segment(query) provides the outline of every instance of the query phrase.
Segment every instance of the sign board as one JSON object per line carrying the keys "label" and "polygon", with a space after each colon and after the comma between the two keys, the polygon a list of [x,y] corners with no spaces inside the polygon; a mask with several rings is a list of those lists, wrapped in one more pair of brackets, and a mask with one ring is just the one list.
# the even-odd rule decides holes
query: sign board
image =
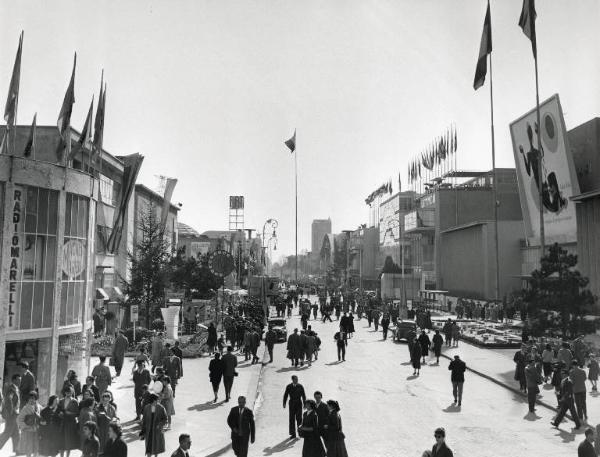
{"label": "sign board", "polygon": [[[540,242],[540,222],[539,211],[542,206],[545,234],[549,242],[572,242],[577,240],[575,206],[569,198],[580,193],[561,107],[558,95],[554,95],[540,105],[540,128],[541,146],[538,142],[537,114],[535,108],[509,125],[511,134],[519,188],[519,193],[527,235],[535,244]],[[539,179],[541,177],[542,197],[540,204]]]}
{"label": "sign board", "polygon": [[11,329],[15,328],[16,320],[17,308],[20,302],[19,291],[20,288],[18,282],[20,274],[22,261],[21,250],[23,246],[23,224],[25,209],[25,189],[19,186],[14,186],[11,197],[12,217],[11,233],[6,235],[10,236],[10,250],[9,285],[8,295],[9,299],[8,306],[8,328]]}
{"label": "sign board", "polygon": [[217,250],[210,255],[209,262],[209,267],[212,273],[217,276],[221,277],[225,277],[232,273],[234,269],[234,261],[233,257],[229,252],[222,250]]}
{"label": "sign board", "polygon": [[139,318],[139,309],[138,305],[131,305],[130,308],[130,317],[132,322],[137,322]]}
{"label": "sign board", "polygon": [[244,209],[244,196],[230,196],[230,209]]}

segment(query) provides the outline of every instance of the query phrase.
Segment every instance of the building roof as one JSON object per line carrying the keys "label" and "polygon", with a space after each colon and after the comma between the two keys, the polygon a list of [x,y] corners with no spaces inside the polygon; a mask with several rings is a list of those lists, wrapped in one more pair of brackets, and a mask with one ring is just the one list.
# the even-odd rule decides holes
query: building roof
{"label": "building roof", "polygon": [[177,224],[179,237],[198,237],[198,238],[202,235],[198,232],[190,226],[181,222],[177,221],[179,222]]}
{"label": "building roof", "polygon": [[215,239],[224,237],[229,238],[234,232],[226,230],[210,230],[202,233],[201,235],[204,236]]}

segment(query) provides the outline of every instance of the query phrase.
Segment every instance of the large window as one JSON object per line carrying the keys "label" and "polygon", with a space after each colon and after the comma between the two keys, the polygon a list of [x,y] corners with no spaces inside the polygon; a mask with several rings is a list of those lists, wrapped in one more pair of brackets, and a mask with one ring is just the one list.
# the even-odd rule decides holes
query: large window
{"label": "large window", "polygon": [[54,295],[57,243],[58,193],[50,190],[33,187],[19,187],[14,194],[15,204],[19,203],[20,212],[19,225],[17,232],[18,246],[22,253],[12,260],[17,270],[16,281],[9,286],[14,290],[15,303],[19,303],[18,311],[19,315],[18,324],[20,329],[47,328],[52,326],[52,314]]}
{"label": "large window", "polygon": [[88,221],[88,208],[89,202],[87,198],[72,194],[67,194],[66,199],[64,240],[62,248],[62,282],[60,322],[61,326],[81,323],[83,306],[85,306],[85,292],[86,284]]}

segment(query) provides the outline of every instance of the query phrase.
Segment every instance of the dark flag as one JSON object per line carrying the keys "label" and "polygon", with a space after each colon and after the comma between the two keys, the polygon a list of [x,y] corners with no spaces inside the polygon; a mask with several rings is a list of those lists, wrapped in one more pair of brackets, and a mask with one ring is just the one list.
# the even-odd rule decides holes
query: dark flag
{"label": "dark flag", "polygon": [[57,152],[58,159],[62,162],[63,154],[65,147],[69,156],[71,151],[70,127],[70,123],[73,105],[75,101],[74,92],[75,75],[76,65],[76,54],[75,52],[71,78],[66,92],[64,98],[62,106],[57,120],[57,124],[62,141],[59,144]]}
{"label": "dark flag", "polygon": [[17,111],[20,81],[21,61],[23,37],[23,32],[20,33],[19,44],[15,60],[6,103],[5,107],[4,118],[8,126],[11,126],[15,124]]}
{"label": "dark flag", "polygon": [[490,5],[488,0],[488,2],[480,44],[479,56],[477,62],[473,86],[476,91],[479,88],[484,84],[487,72],[487,60],[488,56],[492,51],[492,37],[491,26]]}
{"label": "dark flag", "polygon": [[293,136],[288,140],[283,143],[289,148],[291,153],[292,153],[295,151],[296,147],[296,131],[295,129]]}
{"label": "dark flag", "polygon": [[99,99],[96,114],[94,125],[94,133],[93,142],[94,158],[101,153],[103,146],[103,134],[105,114],[106,86],[105,88],[103,80],[103,73],[102,71]]}
{"label": "dark flag", "polygon": [[399,192],[403,191],[400,189],[402,189],[401,182],[401,174],[399,171],[398,176],[398,192]]}
{"label": "dark flag", "polygon": [[36,134],[36,124],[37,112],[33,118],[29,137],[25,147],[23,155],[26,157],[30,157],[32,154],[35,158],[36,138],[35,140]]}
{"label": "dark flag", "polygon": [[86,143],[91,140],[92,135],[91,134],[91,127],[93,111],[93,99],[92,99],[80,137],[78,142],[78,146],[74,149],[72,151],[68,158],[68,161],[72,160],[74,156],[78,151],[83,149]]}
{"label": "dark flag", "polygon": [[524,34],[531,40],[532,48],[534,59],[537,59],[537,45],[535,25],[535,21],[537,16],[535,8],[534,0],[523,0],[522,12],[520,16],[518,25],[522,28]]}

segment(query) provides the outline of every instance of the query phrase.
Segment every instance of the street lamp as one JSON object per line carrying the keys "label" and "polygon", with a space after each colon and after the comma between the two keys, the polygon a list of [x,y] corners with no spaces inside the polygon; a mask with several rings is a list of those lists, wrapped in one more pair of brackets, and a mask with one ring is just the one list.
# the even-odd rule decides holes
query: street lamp
{"label": "street lamp", "polygon": [[[276,231],[278,224],[278,220],[270,218],[263,224],[261,243],[262,241],[263,255],[263,259],[266,267],[266,260],[264,259],[265,251],[267,248],[270,241],[274,239],[276,243],[277,236]],[[265,235],[267,228],[269,225],[272,230],[269,239],[265,242]],[[275,251],[276,249],[276,244],[275,245]]]}

